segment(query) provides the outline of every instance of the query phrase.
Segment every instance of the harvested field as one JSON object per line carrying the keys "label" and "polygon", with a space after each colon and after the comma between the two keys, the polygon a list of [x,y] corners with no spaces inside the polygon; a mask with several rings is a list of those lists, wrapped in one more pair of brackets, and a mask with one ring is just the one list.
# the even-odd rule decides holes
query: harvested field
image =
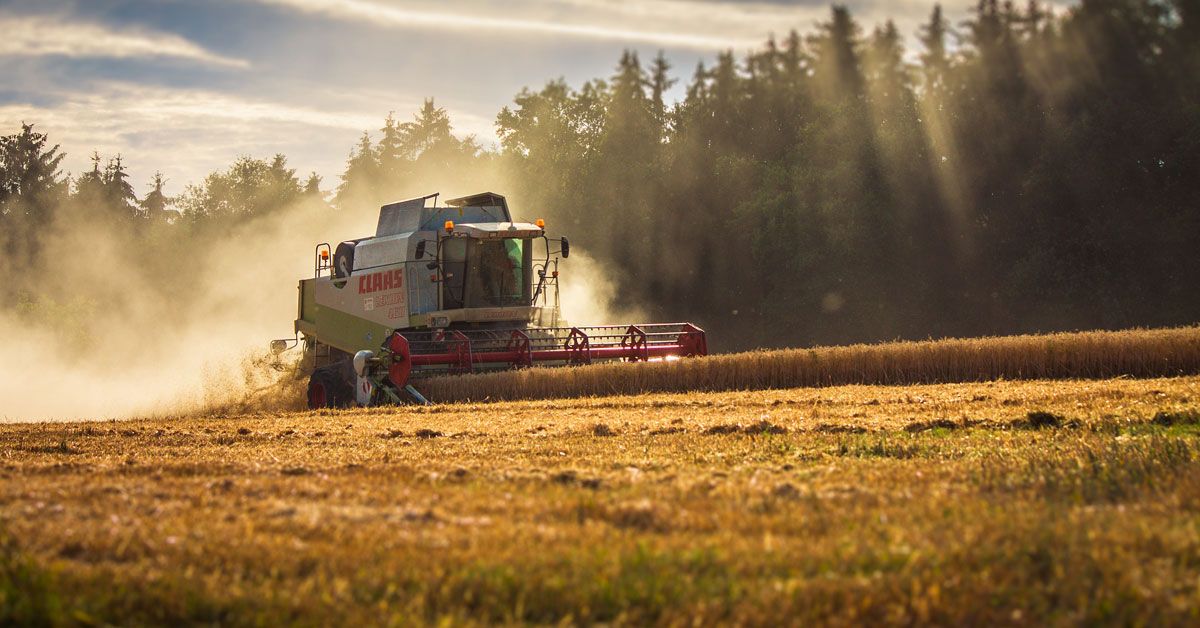
{"label": "harvested field", "polygon": [[379,624],[384,623],[781,623],[1192,624],[1200,610],[1200,376],[1138,380],[998,382],[907,386],[848,386],[754,392],[675,394],[167,420],[0,426],[0,624],[73,623]]}
{"label": "harvested field", "polygon": [[463,376],[439,377],[417,382],[425,396],[438,402],[540,399],[663,392],[756,390],[853,384],[906,384],[987,381],[992,380],[1136,377],[1157,377],[1200,373],[1200,326],[1168,329],[1103,331],[966,339],[955,339],[761,351],[710,356],[705,358],[634,364],[602,364],[573,368],[540,368]]}

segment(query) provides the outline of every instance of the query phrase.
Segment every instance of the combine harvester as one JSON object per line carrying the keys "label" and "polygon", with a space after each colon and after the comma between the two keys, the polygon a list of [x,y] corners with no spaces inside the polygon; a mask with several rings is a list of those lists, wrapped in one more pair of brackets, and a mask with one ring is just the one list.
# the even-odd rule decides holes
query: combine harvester
{"label": "combine harvester", "polygon": [[412,383],[420,377],[534,366],[577,365],[619,360],[631,362],[706,355],[705,331],[689,323],[609,325],[573,328],[559,318],[558,257],[569,258],[569,240],[547,238],[543,220],[534,223],[514,222],[504,196],[484,193],[446,201],[446,206],[438,207],[436,194],[382,206],[375,236],[341,242],[334,250],[327,242],[316,246],[313,278],[300,280],[295,338],[271,342],[276,352],[303,343],[304,363],[313,367],[307,391],[309,408],[427,402]]}

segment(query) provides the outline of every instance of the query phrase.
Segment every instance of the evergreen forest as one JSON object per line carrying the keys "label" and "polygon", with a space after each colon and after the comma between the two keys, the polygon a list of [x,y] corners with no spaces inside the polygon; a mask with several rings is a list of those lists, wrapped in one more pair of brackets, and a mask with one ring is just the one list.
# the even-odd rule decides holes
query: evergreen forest
{"label": "evergreen forest", "polygon": [[[63,150],[31,120],[0,137],[0,308],[37,320],[82,319],[105,305],[46,288],[46,234],[81,225],[120,237],[118,246],[154,262],[139,281],[185,300],[192,265],[182,251],[199,250],[265,217],[299,211],[315,217],[374,211],[381,203],[437,192],[501,192],[524,220],[543,217],[604,269],[621,301],[639,307],[653,320],[690,320],[709,330],[713,349],[726,350],[949,336],[1190,324],[1200,316],[1200,0],[1087,0],[1052,13],[1043,4],[980,0],[965,21],[951,23],[937,6],[917,33],[901,33],[894,24],[862,25],[846,7],[834,5],[823,21],[807,30],[783,30],[746,55],[723,52],[693,68],[673,68],[664,55],[619,54],[612,74],[572,86],[560,79],[521,90],[495,117],[497,145],[455,134],[448,114],[432,98],[411,115],[389,115],[350,149],[344,171],[336,182],[299,174],[285,156],[245,156],[168,197],[162,173],[145,190],[134,189],[122,157],[93,155],[91,169],[71,177],[62,171]],[[279,277],[279,288],[293,290],[295,277]],[[247,258],[272,252],[248,247]]]}

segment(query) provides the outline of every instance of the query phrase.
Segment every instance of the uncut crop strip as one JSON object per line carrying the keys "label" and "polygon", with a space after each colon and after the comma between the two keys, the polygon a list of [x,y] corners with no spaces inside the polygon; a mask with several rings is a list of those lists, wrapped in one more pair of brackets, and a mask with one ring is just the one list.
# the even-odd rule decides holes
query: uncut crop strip
{"label": "uncut crop strip", "polygon": [[753,390],[857,384],[891,385],[985,381],[1001,379],[1097,379],[1117,377],[1159,377],[1200,373],[1200,326],[1165,329],[1083,332],[968,339],[950,339],[802,349],[765,350],[674,361],[643,363],[611,363],[569,368],[539,368],[471,375],[435,377],[418,383],[422,392],[436,402],[539,399],[667,392]]}

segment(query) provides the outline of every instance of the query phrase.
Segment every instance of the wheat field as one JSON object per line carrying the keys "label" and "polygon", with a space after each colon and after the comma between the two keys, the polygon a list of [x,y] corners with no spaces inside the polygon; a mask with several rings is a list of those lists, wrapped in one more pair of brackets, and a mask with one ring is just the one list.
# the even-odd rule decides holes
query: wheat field
{"label": "wheat field", "polygon": [[414,383],[429,399],[439,402],[542,399],[665,392],[758,390],[853,384],[908,384],[965,382],[994,380],[1135,377],[1156,377],[1200,373],[1200,326],[1180,328],[1101,331],[998,337],[900,342],[805,349],[768,350],[650,363],[611,363],[569,368],[541,368],[425,379]]}
{"label": "wheat field", "polygon": [[1195,625],[1200,607],[1200,376],[1143,379],[1003,381],[907,386],[857,385],[760,391],[616,396],[594,398],[96,422],[0,424],[0,625],[182,624],[279,625],[545,624],[682,625],[724,623],[770,625],[896,623],[1041,625],[1048,624]]}

